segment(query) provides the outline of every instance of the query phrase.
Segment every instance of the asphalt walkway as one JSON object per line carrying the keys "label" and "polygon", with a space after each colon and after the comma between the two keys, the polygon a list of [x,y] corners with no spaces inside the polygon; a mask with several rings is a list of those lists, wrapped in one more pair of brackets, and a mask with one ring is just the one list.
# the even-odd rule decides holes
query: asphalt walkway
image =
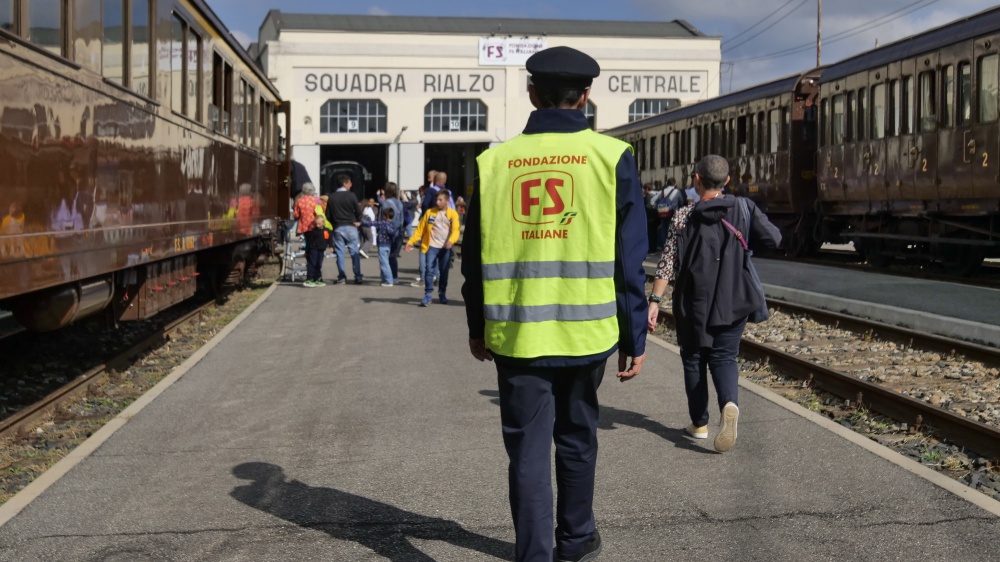
{"label": "asphalt walkway", "polygon": [[[364,261],[368,283],[312,289],[282,285],[203,360],[0,530],[0,560],[191,560],[469,561],[510,559],[513,537],[506,501],[506,462],[500,435],[495,369],[468,356],[458,269],[453,272],[452,304],[417,308],[421,290],[409,287],[379,288],[375,260]],[[665,348],[650,344],[646,373],[628,384],[618,383],[611,368],[601,389],[602,412],[596,514],[606,545],[601,561],[722,560],[985,560],[995,558],[1000,519],[764,398],[743,391],[739,440],[730,454],[716,454],[710,440],[693,442],[681,433],[687,422],[679,359]],[[415,254],[408,254],[403,265],[414,265]]]}

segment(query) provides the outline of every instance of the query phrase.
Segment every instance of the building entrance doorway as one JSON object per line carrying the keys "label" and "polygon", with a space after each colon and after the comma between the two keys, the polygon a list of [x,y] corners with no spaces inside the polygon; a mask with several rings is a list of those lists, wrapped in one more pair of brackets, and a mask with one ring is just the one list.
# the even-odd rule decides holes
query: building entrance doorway
{"label": "building entrance doorway", "polygon": [[428,143],[425,148],[425,170],[433,170],[446,172],[448,176],[447,188],[453,192],[453,198],[463,196],[467,202],[471,194],[475,179],[476,167],[475,158],[489,147],[489,143]]}
{"label": "building entrance doorway", "polygon": [[[367,145],[321,145],[320,154],[321,185],[319,187],[321,193],[329,193],[337,188],[333,185],[336,173],[347,173],[352,176],[353,190],[359,197],[374,198],[377,191],[383,188],[387,180],[387,156],[388,144],[371,144]],[[368,177],[354,177],[359,175],[350,170],[360,169],[353,162],[361,165],[368,173]],[[324,170],[332,173],[323,173]]]}

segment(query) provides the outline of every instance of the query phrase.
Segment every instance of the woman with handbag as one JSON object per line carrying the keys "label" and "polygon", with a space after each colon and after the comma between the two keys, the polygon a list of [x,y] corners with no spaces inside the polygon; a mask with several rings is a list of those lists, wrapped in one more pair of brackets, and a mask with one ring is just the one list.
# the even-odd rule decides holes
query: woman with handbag
{"label": "woman with handbag", "polygon": [[736,359],[742,334],[748,320],[755,322],[766,320],[767,315],[763,292],[750,259],[751,248],[776,248],[781,240],[781,233],[750,200],[723,194],[723,189],[730,180],[728,161],[717,155],[707,155],[699,161],[691,177],[700,200],[694,205],[681,208],[674,214],[650,295],[649,328],[655,327],[659,305],[668,283],[673,283],[672,306],[683,365],[691,424],[686,430],[693,438],[708,438],[708,370],[712,376],[721,412],[721,426],[714,443],[716,450],[724,453],[732,447],[737,437],[738,405],[738,367]]}

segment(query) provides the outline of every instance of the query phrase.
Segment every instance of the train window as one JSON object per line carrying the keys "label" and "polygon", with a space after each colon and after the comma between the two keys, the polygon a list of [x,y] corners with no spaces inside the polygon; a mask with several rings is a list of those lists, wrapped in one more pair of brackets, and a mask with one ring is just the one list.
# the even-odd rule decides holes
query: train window
{"label": "train window", "polygon": [[710,147],[709,152],[713,154],[722,154],[723,134],[722,122],[715,122],[711,124],[710,143]]}
{"label": "train window", "polygon": [[737,119],[736,136],[735,134],[738,151],[738,156],[746,156],[748,149],[747,144],[748,140],[747,129],[747,119],[744,115]]}
{"label": "train window", "polygon": [[184,114],[186,98],[184,94],[185,82],[184,64],[186,59],[182,55],[184,51],[184,31],[185,23],[175,15],[171,20],[169,50],[170,54],[169,59],[161,55],[162,59],[170,66],[162,69],[170,72],[170,106],[173,111]]}
{"label": "train window", "polygon": [[998,74],[1000,59],[1000,55],[992,54],[980,58],[978,62],[977,82],[978,86],[978,115],[980,124],[996,121],[998,116]]}
{"label": "train window", "polygon": [[689,163],[696,163],[700,158],[700,131],[697,126],[690,129],[689,148]]}
{"label": "train window", "polygon": [[150,24],[149,3],[145,0],[131,0],[131,15],[130,66],[129,84],[132,90],[144,96],[150,96]]}
{"label": "train window", "polygon": [[186,37],[185,75],[184,85],[186,92],[186,115],[190,118],[198,121],[202,121],[201,84],[202,86],[201,38],[196,32],[188,27]]}
{"label": "train window", "polygon": [[247,107],[247,112],[248,131],[247,135],[248,139],[248,145],[252,147],[257,147],[259,134],[257,122],[256,93],[255,87],[252,84],[248,86]]}
{"label": "train window", "polygon": [[780,149],[785,150],[789,150],[790,124],[790,109],[787,104],[782,108],[781,123],[781,134]]}
{"label": "train window", "polygon": [[871,101],[870,105],[871,111],[871,133],[870,138],[873,140],[883,139],[886,135],[886,101],[885,97],[886,89],[884,84],[879,84],[871,87]]}
{"label": "train window", "polygon": [[701,126],[700,143],[700,154],[706,154],[710,153],[711,141],[711,132],[710,127],[707,123]]}
{"label": "train window", "polygon": [[591,129],[595,129],[596,125],[596,107],[594,103],[588,99],[587,103],[585,104],[584,111],[584,115],[586,118]]}
{"label": "train window", "polygon": [[936,130],[937,124],[935,81],[935,75],[933,71],[928,71],[919,74],[919,126],[920,132],[932,132]]}
{"label": "train window", "polygon": [[258,127],[260,140],[259,147],[260,152],[267,153],[269,140],[268,131],[269,120],[267,118],[267,107],[265,98],[261,97],[258,100],[258,110],[259,120]]}
{"label": "train window", "polygon": [[[102,70],[102,8],[100,0],[79,0],[74,4],[73,17],[73,61],[87,69],[100,74]],[[4,3],[0,1],[0,7]]]}
{"label": "train window", "polygon": [[866,88],[860,88],[857,92],[857,98],[856,125],[854,139],[859,141],[864,140],[867,130],[866,125],[867,92]]}
{"label": "train window", "polygon": [[851,142],[854,138],[854,129],[855,117],[857,109],[857,104],[854,90],[847,93],[847,99],[845,125],[845,142]]}
{"label": "train window", "polygon": [[756,139],[755,145],[756,153],[761,154],[763,153],[768,145],[767,136],[767,127],[764,112],[758,112],[755,125]]}
{"label": "train window", "polygon": [[832,104],[832,117],[830,122],[831,134],[831,144],[836,145],[843,144],[845,140],[846,128],[846,107],[844,94],[838,94],[833,97]]}
{"label": "train window", "polygon": [[233,92],[234,78],[232,65],[227,62],[223,62],[224,70],[222,78],[223,93],[222,104],[223,131],[227,135],[232,136],[234,132],[232,125],[233,117],[233,105],[234,97]]}
{"label": "train window", "polygon": [[[440,99],[432,101],[425,106],[424,124],[427,132],[487,131],[488,110],[485,104],[477,99],[457,100]],[[359,131],[348,132],[386,132],[386,121],[385,105],[376,100],[367,100],[367,111],[371,117],[368,122],[367,128],[363,125]]]}
{"label": "train window", "polygon": [[635,148],[637,169],[642,172],[645,168],[644,145],[644,140],[640,138],[635,143]]}
{"label": "train window", "polygon": [[657,149],[657,136],[652,136],[649,140],[649,151],[650,169],[657,169],[657,158],[658,154]]}
{"label": "train window", "polygon": [[17,33],[17,29],[15,25],[14,10],[14,0],[0,0],[0,29],[9,33],[15,34]]}
{"label": "train window", "polygon": [[961,62],[959,66],[958,97],[959,106],[956,122],[960,126],[968,123],[971,118],[971,65],[967,62]]}
{"label": "train window", "polygon": [[820,107],[820,123],[819,128],[820,132],[819,137],[819,142],[820,146],[825,146],[830,143],[829,136],[829,132],[830,128],[829,124],[830,120],[829,113],[829,99],[822,99]]}
{"label": "train window", "polygon": [[64,13],[61,0],[26,0],[28,21],[28,32],[26,37],[29,42],[54,54],[63,55]]}
{"label": "train window", "polygon": [[248,85],[245,79],[241,77],[239,80],[239,85],[236,94],[235,106],[233,114],[234,132],[238,140],[245,144],[247,141],[247,124],[246,117],[247,91]]}
{"label": "train window", "polygon": [[901,94],[900,83],[898,79],[894,79],[890,81],[890,87],[889,110],[888,115],[889,121],[887,129],[888,136],[895,136],[900,133],[901,121]]}
{"label": "train window", "polygon": [[777,109],[774,109],[769,111],[769,129],[770,143],[769,152],[774,153],[778,152],[781,148],[782,127],[781,122],[781,110]]}
{"label": "train window", "polygon": [[942,69],[941,88],[941,126],[947,128],[953,127],[954,123],[955,94],[954,89],[955,79],[954,66],[948,65]]}
{"label": "train window", "polygon": [[662,167],[666,168],[669,164],[668,165],[667,135],[663,134],[660,139],[661,153],[661,161]]}
{"label": "train window", "polygon": [[913,86],[912,76],[904,76],[902,80],[902,88],[903,92],[902,96],[903,108],[902,115],[903,119],[902,128],[902,133],[911,133],[915,132],[914,122],[915,110],[915,92]]}
{"label": "train window", "polygon": [[670,166],[674,166],[678,165],[678,135],[675,131],[669,134],[669,160]]}
{"label": "train window", "polygon": [[125,25],[123,0],[103,0],[102,5],[103,38],[102,53],[102,75],[108,80],[118,84],[124,84],[124,42],[123,33]]}

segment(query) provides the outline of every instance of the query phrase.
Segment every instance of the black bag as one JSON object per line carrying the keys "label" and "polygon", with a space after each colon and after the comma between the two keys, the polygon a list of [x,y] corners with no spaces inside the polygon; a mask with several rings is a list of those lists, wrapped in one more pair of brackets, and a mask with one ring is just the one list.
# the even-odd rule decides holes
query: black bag
{"label": "black bag", "polygon": [[750,219],[748,207],[744,198],[737,197],[743,221],[747,231],[746,235],[723,218],[722,223],[737,237],[744,249],[743,269],[749,278],[755,292],[759,295],[761,304],[759,308],[751,313],[748,318],[749,323],[760,323],[769,319],[769,312],[764,292],[759,277],[752,260],[753,251],[749,249],[747,241],[750,229]]}

